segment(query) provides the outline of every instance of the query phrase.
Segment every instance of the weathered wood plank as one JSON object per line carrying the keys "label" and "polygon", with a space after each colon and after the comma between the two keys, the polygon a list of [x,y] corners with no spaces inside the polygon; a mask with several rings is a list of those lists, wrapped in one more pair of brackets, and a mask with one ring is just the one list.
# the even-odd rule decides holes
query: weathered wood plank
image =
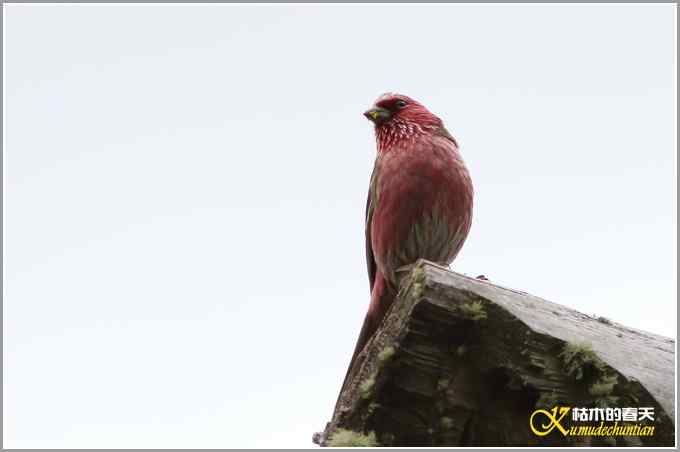
{"label": "weathered wood plank", "polygon": [[[453,446],[458,445],[616,445],[674,445],[674,340],[623,326],[604,319],[597,319],[543,299],[458,274],[428,262],[421,262],[404,279],[397,299],[378,331],[367,345],[352,370],[351,382],[340,396],[331,421],[323,433],[316,435],[315,442],[329,446],[329,437],[340,429],[366,434],[375,432],[374,440],[383,445]],[[556,431],[540,438],[530,432],[528,418],[535,409],[555,405],[589,407],[651,406],[655,408],[655,434],[650,437],[566,437]],[[568,347],[576,351],[572,356],[564,353]],[[591,345],[593,354],[578,344]]]}

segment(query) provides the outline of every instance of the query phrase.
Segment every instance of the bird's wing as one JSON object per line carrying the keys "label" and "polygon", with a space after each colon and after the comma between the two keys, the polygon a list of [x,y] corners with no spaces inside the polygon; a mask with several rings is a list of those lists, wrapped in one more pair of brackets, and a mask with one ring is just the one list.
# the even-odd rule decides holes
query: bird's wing
{"label": "bird's wing", "polygon": [[[366,257],[368,274],[371,292],[372,295],[376,277],[377,268],[372,248],[371,235],[371,227],[372,217],[375,206],[375,189],[378,169],[378,161],[377,157],[371,176],[367,198],[365,214],[365,223]],[[371,313],[370,308],[366,316],[343,382],[342,388],[336,404],[338,403],[345,387],[348,382],[354,361],[363,348],[365,344],[377,327],[375,313]]]}
{"label": "bird's wing", "polygon": [[372,173],[367,198],[365,216],[365,233],[366,243],[365,241],[367,267],[370,286],[371,292],[374,286],[376,271],[376,264],[372,248],[371,233],[371,228],[372,216],[375,205],[375,185],[377,177],[377,158]]}
{"label": "bird's wing", "polygon": [[441,126],[439,130],[439,135],[440,135],[452,142],[456,147],[457,148],[459,147],[457,142],[455,139],[444,126]]}

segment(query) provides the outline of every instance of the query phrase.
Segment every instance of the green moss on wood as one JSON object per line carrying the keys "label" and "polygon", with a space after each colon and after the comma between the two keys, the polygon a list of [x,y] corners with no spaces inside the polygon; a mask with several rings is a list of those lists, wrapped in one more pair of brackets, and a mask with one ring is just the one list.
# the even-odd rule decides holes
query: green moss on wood
{"label": "green moss on wood", "polygon": [[417,301],[421,297],[423,289],[423,284],[419,282],[414,282],[412,287],[411,294],[413,301]]}
{"label": "green moss on wood", "polygon": [[421,283],[424,282],[425,272],[422,263],[417,264],[412,271],[411,275],[413,282],[417,282]]}
{"label": "green moss on wood", "polygon": [[595,407],[601,408],[616,407],[620,398],[613,395],[614,387],[616,386],[618,378],[616,375],[611,375],[605,373],[594,383],[590,386],[588,390],[591,395],[595,397],[593,403]]}
{"label": "green moss on wood", "polygon": [[563,360],[565,371],[569,376],[573,376],[576,380],[580,380],[584,377],[586,369],[591,368],[598,374],[604,373],[605,365],[592,349],[591,345],[586,343],[567,343],[562,351],[559,355]]}
{"label": "green moss on wood", "polygon": [[605,374],[598,380],[590,386],[589,391],[590,394],[596,397],[608,396],[612,394],[614,387],[617,383],[618,377],[615,375],[609,375]]}
{"label": "green moss on wood", "polygon": [[374,432],[369,432],[368,434],[364,434],[344,429],[337,429],[330,437],[327,443],[327,446],[332,447],[375,447],[379,446]]}
{"label": "green moss on wood", "polygon": [[360,384],[359,389],[360,395],[362,399],[367,399],[371,396],[373,388],[375,384],[375,379],[376,375],[374,374],[365,380]]}
{"label": "green moss on wood", "polygon": [[394,355],[395,351],[394,347],[390,346],[387,346],[380,351],[377,357],[378,361],[379,364],[382,365],[386,364]]}
{"label": "green moss on wood", "polygon": [[484,308],[482,301],[479,300],[464,304],[459,307],[461,313],[463,317],[470,320],[475,321],[483,320],[487,318],[487,314]]}
{"label": "green moss on wood", "polygon": [[425,282],[425,271],[421,262],[415,266],[411,272],[411,276],[410,276],[412,288],[411,289],[411,298],[415,301],[421,297]]}
{"label": "green moss on wood", "polygon": [[592,402],[593,406],[600,408],[606,408],[616,406],[619,401],[619,397],[613,395],[618,379],[617,375],[611,374],[606,365],[595,353],[589,344],[580,344],[568,343],[560,355],[563,360],[567,374],[574,377],[578,380],[583,380],[587,370],[589,375],[588,380],[592,382],[588,387],[588,393],[593,397]]}
{"label": "green moss on wood", "polygon": [[440,419],[440,423],[443,430],[450,430],[454,425],[454,421],[452,418],[448,417],[443,417]]}

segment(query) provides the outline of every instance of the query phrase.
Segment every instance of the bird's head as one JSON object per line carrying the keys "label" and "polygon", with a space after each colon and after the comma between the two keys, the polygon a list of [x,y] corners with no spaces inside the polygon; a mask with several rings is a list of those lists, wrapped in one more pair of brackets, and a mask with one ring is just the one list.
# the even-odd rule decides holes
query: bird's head
{"label": "bird's head", "polygon": [[364,116],[373,122],[376,128],[387,127],[392,125],[407,124],[416,124],[424,127],[441,124],[440,119],[434,115],[423,105],[409,97],[404,95],[393,93],[387,93],[380,96],[371,108],[364,113]]}
{"label": "bird's head", "polygon": [[443,122],[428,110],[425,106],[407,96],[387,92],[378,98],[372,107],[363,114],[375,124],[375,129],[378,152],[382,152],[404,144],[418,137],[434,133],[443,129]]}

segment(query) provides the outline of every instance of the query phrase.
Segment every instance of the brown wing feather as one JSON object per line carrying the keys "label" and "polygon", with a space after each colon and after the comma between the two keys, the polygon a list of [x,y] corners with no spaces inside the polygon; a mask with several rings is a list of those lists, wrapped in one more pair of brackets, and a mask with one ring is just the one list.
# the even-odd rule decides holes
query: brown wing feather
{"label": "brown wing feather", "polygon": [[373,199],[374,195],[374,181],[376,174],[377,160],[371,176],[366,204],[365,215],[365,236],[366,258],[370,289],[372,291],[375,282],[376,264],[372,247],[371,236],[371,225],[372,215],[374,208],[374,203]]}
{"label": "brown wing feather", "polygon": [[365,234],[366,258],[368,275],[371,292],[375,281],[376,264],[372,248],[371,239],[371,229],[370,224],[372,208],[371,203],[371,192],[369,188],[366,206],[366,219]]}

